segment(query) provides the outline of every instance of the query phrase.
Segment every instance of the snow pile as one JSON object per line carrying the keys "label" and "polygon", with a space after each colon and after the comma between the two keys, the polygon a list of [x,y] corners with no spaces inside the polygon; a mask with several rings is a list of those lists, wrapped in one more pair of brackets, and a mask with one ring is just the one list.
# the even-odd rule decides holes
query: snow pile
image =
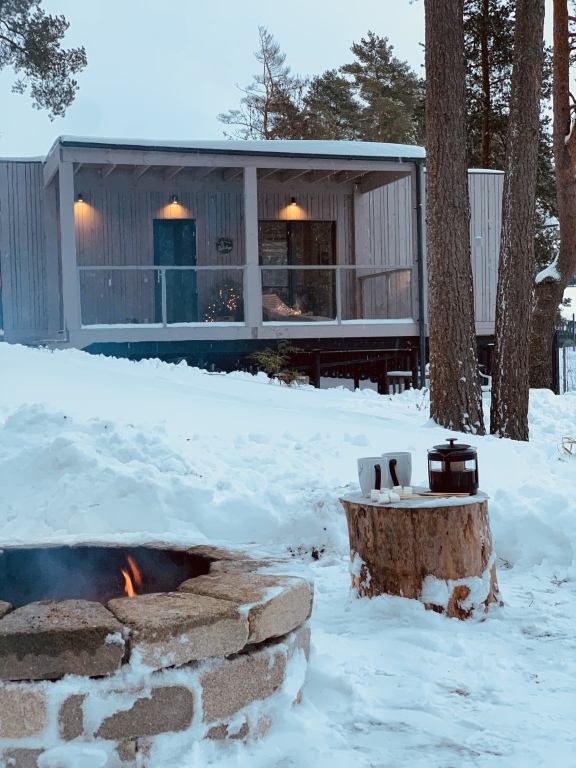
{"label": "snow pile", "polygon": [[562,435],[576,436],[576,394],[556,397],[545,391],[532,392],[530,445],[468,435],[462,439],[478,447],[481,487],[488,495],[503,608],[492,610],[485,621],[458,622],[425,610],[419,602],[384,596],[364,601],[351,599],[347,526],[338,496],[357,490],[356,458],[392,451],[413,452],[413,485],[426,484],[426,449],[445,440],[446,434],[428,421],[426,395],[413,390],[391,398],[368,391],[289,389],[243,373],[222,376],[154,361],[135,363],[95,357],[76,351],[52,352],[0,345],[0,522],[3,542],[119,537],[137,541],[161,537],[189,543],[254,544],[261,553],[294,555],[294,569],[312,568],[317,585],[312,625],[313,649],[302,706],[285,712],[265,739],[252,745],[186,744],[183,735],[163,736],[162,757],[154,758],[149,768],[187,768],[216,765],[222,768],[362,768],[407,765],[411,768],[572,766],[576,752],[576,733],[573,727],[576,667],[576,460],[560,450]]}

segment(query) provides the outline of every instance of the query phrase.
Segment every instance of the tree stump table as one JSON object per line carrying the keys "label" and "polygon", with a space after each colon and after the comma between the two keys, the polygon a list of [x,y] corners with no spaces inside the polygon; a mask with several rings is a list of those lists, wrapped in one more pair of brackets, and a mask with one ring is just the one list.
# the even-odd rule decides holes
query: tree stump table
{"label": "tree stump table", "polygon": [[340,499],[346,513],[350,542],[352,566],[352,585],[359,597],[372,597],[383,593],[421,600],[428,608],[463,620],[480,611],[486,612],[491,602],[500,602],[489,521],[487,496],[479,491],[476,496],[441,498],[420,496],[383,505],[366,498],[361,493],[349,494]]}

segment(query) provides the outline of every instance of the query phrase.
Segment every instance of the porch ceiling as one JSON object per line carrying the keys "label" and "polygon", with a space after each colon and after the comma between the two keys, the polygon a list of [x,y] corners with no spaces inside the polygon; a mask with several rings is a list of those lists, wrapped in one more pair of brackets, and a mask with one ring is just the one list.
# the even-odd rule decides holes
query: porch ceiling
{"label": "porch ceiling", "polygon": [[[408,166],[392,170],[381,171],[364,169],[350,170],[343,170],[336,168],[318,170],[307,168],[270,167],[257,169],[258,182],[264,182],[279,185],[287,185],[297,182],[301,184],[329,183],[342,186],[352,184],[357,185],[360,192],[368,192],[410,175],[412,169]],[[242,179],[244,167],[208,166],[195,167],[188,165],[163,165],[118,163],[76,162],[73,167],[75,176],[82,170],[90,170],[97,173],[102,180],[121,176],[136,181],[146,175],[160,177],[166,182],[178,177],[189,182],[225,182]]]}

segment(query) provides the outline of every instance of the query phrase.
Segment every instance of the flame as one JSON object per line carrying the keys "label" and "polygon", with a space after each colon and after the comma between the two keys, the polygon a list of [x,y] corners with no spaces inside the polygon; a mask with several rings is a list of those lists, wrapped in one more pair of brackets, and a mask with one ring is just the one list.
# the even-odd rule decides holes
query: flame
{"label": "flame", "polygon": [[131,576],[127,569],[121,569],[121,572],[124,578],[125,586],[124,585],[125,592],[128,597],[133,597],[137,595],[134,584],[138,587],[142,587],[142,575],[135,561],[131,556],[127,556],[127,562],[132,574]]}
{"label": "flame", "polygon": [[131,556],[127,556],[127,560],[134,579],[135,584],[139,587],[142,587],[142,576],[140,571],[135,561]]}
{"label": "flame", "polygon": [[121,572],[124,578],[125,584],[124,588],[125,592],[128,597],[134,597],[136,594],[131,577],[127,570],[123,569],[122,568]]}

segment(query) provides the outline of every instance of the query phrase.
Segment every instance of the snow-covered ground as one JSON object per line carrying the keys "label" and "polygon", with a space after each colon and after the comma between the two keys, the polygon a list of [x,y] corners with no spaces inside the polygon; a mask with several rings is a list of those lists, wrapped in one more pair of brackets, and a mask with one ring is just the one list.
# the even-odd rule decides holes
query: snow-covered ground
{"label": "snow-covered ground", "polygon": [[531,393],[531,444],[476,437],[466,439],[478,447],[482,490],[488,493],[503,607],[493,609],[484,621],[457,622],[425,610],[419,602],[390,597],[356,600],[350,595],[347,530],[338,495],[357,489],[356,458],[392,450],[413,451],[413,484],[426,484],[426,448],[443,441],[446,433],[428,422],[426,397],[415,390],[390,398],[367,391],[289,389],[246,374],[218,375],[152,361],[137,363],[92,357],[78,351],[52,352],[0,345],[0,529],[2,542],[126,535],[133,541],[159,536],[180,541],[255,545],[261,552],[294,554],[294,568],[310,568],[316,581],[312,653],[302,705],[289,710],[262,741],[247,745],[196,744],[183,755],[181,737],[166,737],[162,757],[151,768],[393,768],[536,767],[575,768],[576,757],[576,459],[558,451],[562,435],[576,437],[576,392],[557,397],[543,390]]}

